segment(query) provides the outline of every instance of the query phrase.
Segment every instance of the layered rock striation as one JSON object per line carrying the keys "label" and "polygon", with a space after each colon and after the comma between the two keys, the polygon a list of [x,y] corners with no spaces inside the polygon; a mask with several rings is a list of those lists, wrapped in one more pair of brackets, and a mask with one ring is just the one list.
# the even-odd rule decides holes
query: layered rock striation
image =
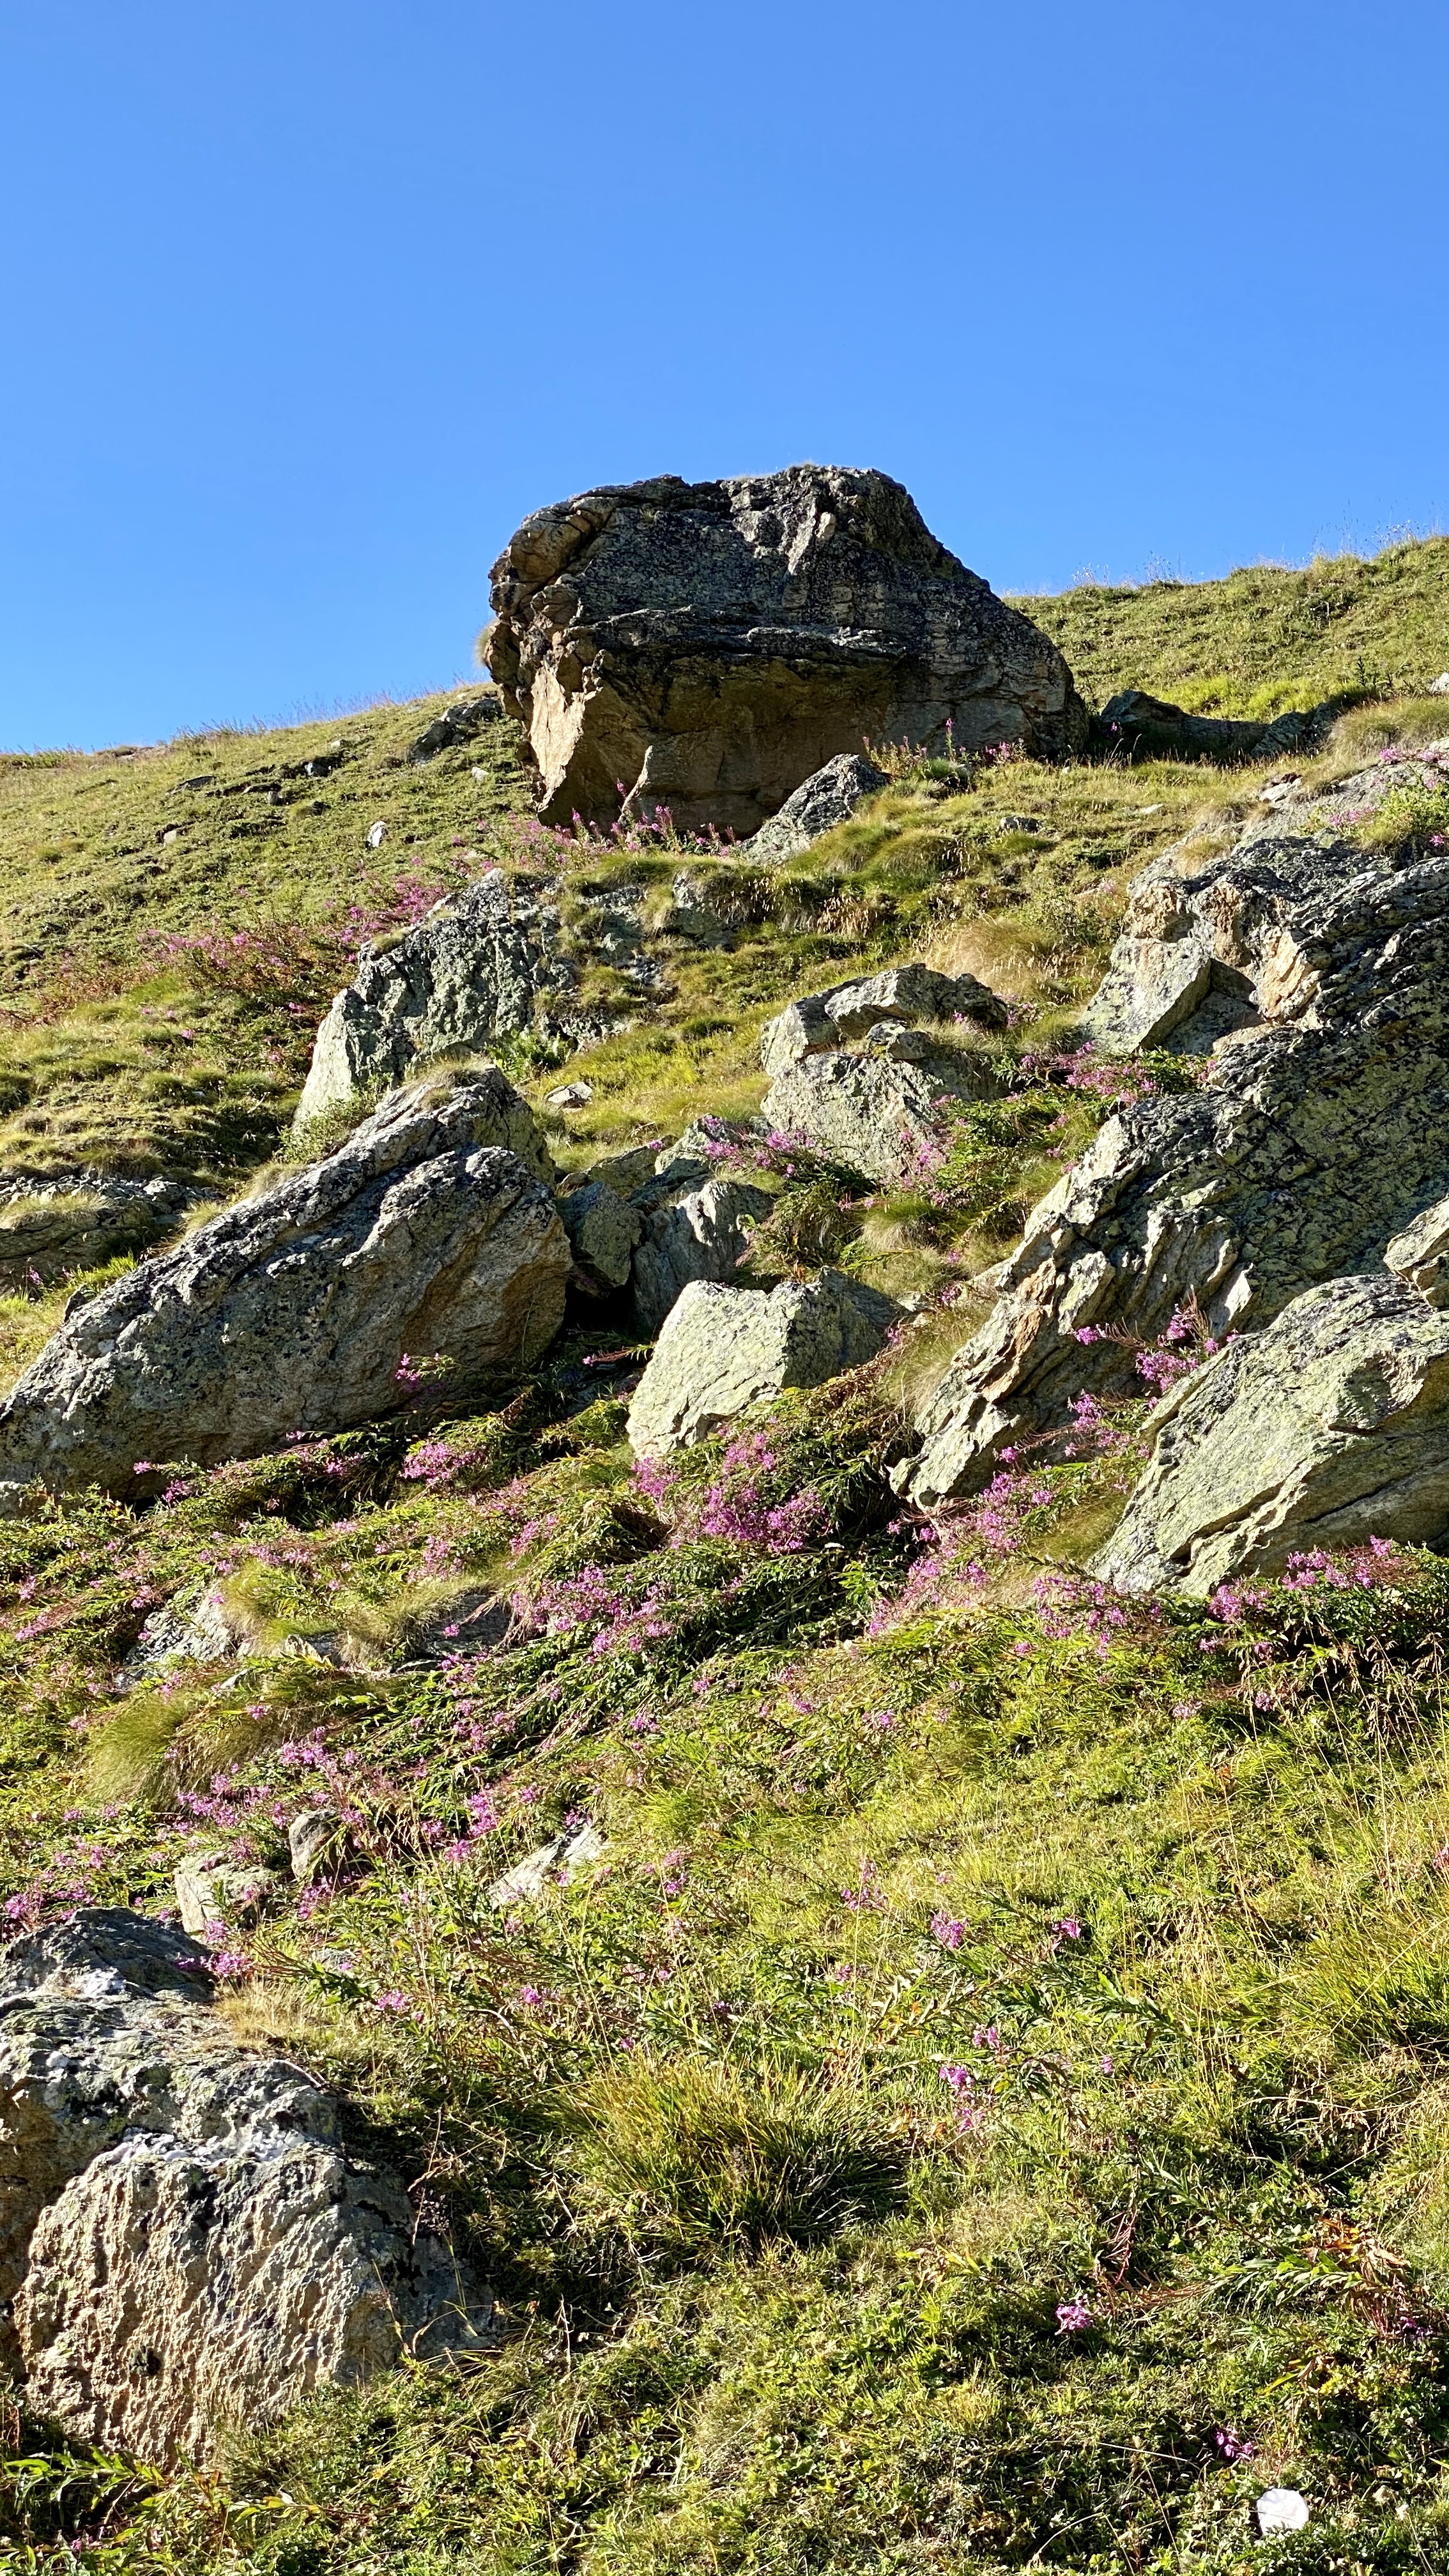
{"label": "layered rock striation", "polygon": [[965,749],[1010,739],[1042,758],[1060,758],[1086,739],[1088,720],[1060,651],[932,536],[903,487],[878,473],[800,464],[778,474],[691,485],[673,476],[585,493],[535,513],[517,531],[492,571],[493,618],[479,648],[528,737],[544,819],[567,824],[574,813],[604,823],[667,806],[679,827],[753,834],[805,780],[866,738],[927,744]]}

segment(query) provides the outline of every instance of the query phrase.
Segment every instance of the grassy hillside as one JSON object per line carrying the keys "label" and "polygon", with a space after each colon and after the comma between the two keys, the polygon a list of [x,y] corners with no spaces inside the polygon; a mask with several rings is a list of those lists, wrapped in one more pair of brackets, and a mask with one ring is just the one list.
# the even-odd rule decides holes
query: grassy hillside
{"label": "grassy hillside", "polygon": [[1015,603],[1036,619],[1064,651],[1085,694],[1098,706],[1119,689],[1138,686],[1199,713],[1265,719],[1291,708],[1305,709],[1349,690],[1410,694],[1427,688],[1449,665],[1449,537],[1392,546],[1376,558],[1322,557],[1300,570],[1265,564],[1242,568],[1221,581],[1190,584],[1163,580],[1117,589],[1086,583],[1055,597],[1023,597]]}
{"label": "grassy hillside", "polygon": [[[1133,1475],[1147,1389],[1066,1465],[1013,1467],[979,1502],[925,1524],[889,1487],[906,1406],[983,1309],[970,1280],[1120,1097],[1191,1077],[1169,1063],[1087,1071],[1063,1043],[1101,968],[1129,872],[1191,824],[1227,834],[1262,780],[1176,767],[919,769],[798,862],[768,875],[701,851],[568,844],[528,830],[505,726],[419,766],[406,756],[433,703],[313,728],[5,768],[4,1172],[174,1171],[222,1195],[278,1152],[316,1014],[356,946],[491,860],[556,884],[590,1006],[633,1023],[573,1059],[595,1096],[550,1129],[565,1164],[758,1103],[757,1027],[788,993],[890,956],[972,966],[1016,1002],[994,1099],[964,1113],[945,1161],[911,1190],[872,1191],[777,1148],[742,1149],[777,1202],[751,1260],[757,1280],[832,1260],[924,1303],[894,1351],[843,1386],[792,1399],[664,1471],[634,1469],[625,1439],[620,1316],[579,1305],[550,1364],[502,1413],[456,1421],[434,1387],[391,1425],[173,1483],[145,1510],[84,1498],[0,1529],[0,1849],[12,1922],[91,1899],[163,1907],[188,1850],[280,1863],[289,1816],[325,1798],[340,1818],[334,1866],[227,1933],[228,2012],[237,2029],[334,2078],[390,2134],[417,2199],[496,2286],[508,2331],[496,2358],[326,2397],[195,2477],[78,2453],[17,2411],[0,2475],[0,2565],[243,2576],[938,2576],[938,2570],[1405,2571],[1449,2566],[1449,1782],[1438,1561],[1406,1553],[1194,1610],[1106,1603],[1079,1571]],[[117,1671],[153,1606],[220,1587],[249,1655],[124,1690]],[[1172,687],[1172,597],[1097,594],[1127,657],[1090,681]],[[583,1816],[602,1830],[604,1858],[533,1902],[489,1903],[500,1870]],[[1322,766],[1446,724],[1444,707],[1400,698],[1345,718]],[[10,1375],[82,1281],[38,1277],[0,1303]],[[705,878],[736,927],[732,946],[698,950],[668,926],[679,867]],[[597,935],[632,886],[663,983],[643,1001]],[[1276,2481],[1310,2496],[1306,2533],[1260,2544],[1251,2503]],[[481,1589],[512,1600],[517,1643],[470,1653],[463,1621]],[[556,1049],[512,1047],[509,1069],[541,1108]],[[1309,645],[1282,685],[1322,695]]]}

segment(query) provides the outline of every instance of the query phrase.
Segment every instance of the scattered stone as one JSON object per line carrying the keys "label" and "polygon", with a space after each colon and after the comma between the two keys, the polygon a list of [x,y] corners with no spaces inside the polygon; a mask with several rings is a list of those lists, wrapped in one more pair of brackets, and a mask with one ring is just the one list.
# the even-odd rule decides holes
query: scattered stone
{"label": "scattered stone", "polygon": [[118,1668],[116,1684],[123,1693],[144,1685],[180,1663],[231,1660],[240,1650],[243,1640],[228,1613],[221,1595],[215,1589],[206,1589],[188,1607],[173,1599],[149,1613],[136,1641]]}
{"label": "scattered stone", "polygon": [[[364,953],[352,984],[335,997],[320,1026],[296,1116],[297,1129],[324,1110],[403,1080],[434,1056],[485,1049],[499,1036],[520,1034],[531,1026],[541,1001],[571,989],[575,971],[561,955],[558,907],[518,891],[496,870],[439,905],[425,919],[383,949]],[[544,1178],[551,1176],[540,1137],[521,1156]],[[531,1113],[524,1111],[520,1135]]]}
{"label": "scattered stone", "polygon": [[544,819],[567,825],[575,812],[606,825],[627,817],[667,805],[678,827],[752,834],[821,766],[869,738],[945,744],[948,719],[959,749],[1014,739],[1039,757],[1060,758],[1085,742],[1089,723],[1058,649],[932,537],[904,488],[880,474],[803,465],[773,475],[691,486],[675,476],[590,492],[532,515],[493,567],[494,620],[480,646],[508,708],[526,727]]}
{"label": "scattered stone", "polygon": [[226,1853],[194,1854],[173,1873],[176,1898],[183,1929],[190,1935],[203,1938],[214,1926],[243,1927],[255,1922],[283,1884],[278,1872],[259,1865],[233,1865]]}
{"label": "scattered stone", "polygon": [[815,1387],[875,1357],[901,1312],[893,1300],[831,1269],[809,1283],[784,1282],[768,1292],[697,1281],[681,1291],[629,1407],[629,1437],[637,1456],[659,1458],[696,1443],[755,1404],[774,1400],[786,1387]]}
{"label": "scattered stone", "polygon": [[260,2429],[320,2385],[357,2384],[409,2352],[477,2349],[491,2328],[491,2307],[439,2241],[419,2228],[401,2183],[345,2150],[336,2101],[295,2066],[238,2048],[213,2010],[207,1956],[182,1934],[121,1910],[86,1909],[14,1946],[0,1964],[0,2294],[6,2303],[5,2356],[22,2371],[36,2413],[56,2418],[72,2439],[139,2453],[163,2466],[207,2458],[223,2428]]}
{"label": "scattered stone", "polygon": [[365,836],[366,847],[375,851],[381,847],[386,836],[387,827],[385,820],[379,819],[370,826]]}
{"label": "scattered stone", "polygon": [[671,890],[671,906],[661,926],[666,934],[687,939],[699,946],[719,948],[728,944],[731,937],[730,929],[714,907],[709,886],[691,871],[683,870],[674,875]]}
{"label": "scattered stone", "polygon": [[288,1827],[288,1849],[293,1880],[300,1885],[309,1885],[320,1875],[324,1865],[339,1856],[346,1843],[347,1830],[334,1810],[323,1807],[303,1811],[292,1818]]}
{"label": "scattered stone", "polygon": [[502,1910],[541,1897],[550,1885],[566,1884],[572,1871],[600,1859],[606,1850],[605,1839],[595,1824],[587,1820],[571,1831],[562,1832],[521,1860],[491,1884],[487,1893],[491,1905]]}
{"label": "scattered stone", "polygon": [[1178,1306],[1196,1299],[1214,1335],[1264,1326],[1309,1285],[1382,1266],[1383,1246],[1449,1190],[1449,857],[1372,852],[1341,837],[1342,804],[1362,812],[1393,787],[1395,766],[1385,763],[1292,812],[1252,823],[1232,853],[1199,862],[1190,842],[1141,877],[1090,1024],[1111,1051],[1164,1041],[1206,1055],[1200,1091],[1141,1100],[1108,1120],[1085,1155],[1032,1212],[1022,1244],[997,1270],[998,1305],[917,1417],[924,1452],[899,1480],[925,1506],[979,1484],[1001,1445],[1066,1420],[1072,1398],[1136,1390],[1131,1343],[1155,1341]]}
{"label": "scattered stone", "polygon": [[407,759],[415,764],[424,762],[442,751],[461,746],[472,740],[503,713],[501,700],[495,692],[490,691],[476,697],[457,701],[422,730],[409,747]]}
{"label": "scattered stone", "polygon": [[606,1181],[596,1179],[569,1193],[560,1203],[561,1216],[576,1259],[608,1286],[623,1287],[629,1279],[633,1252],[644,1232],[644,1222],[638,1210],[619,1197]]}
{"label": "scattered stone", "polygon": [[1434,681],[1429,684],[1429,694],[1449,696],[1449,670],[1440,674]]}
{"label": "scattered stone", "polygon": [[589,1105],[594,1097],[592,1084],[585,1080],[576,1080],[552,1089],[545,1095],[546,1105],[559,1110],[578,1109]]}
{"label": "scattered stone", "polygon": [[1449,1320],[1391,1274],[1331,1280],[1295,1298],[1263,1332],[1236,1340],[1170,1394],[1153,1415],[1153,1452],[1123,1519],[1092,1570],[1126,1594],[1175,1591],[1203,1599],[1231,1577],[1280,1570],[1294,1553],[1355,1547],[1375,1538],[1432,1545],[1449,1525]]}
{"label": "scattered stone", "polygon": [[753,1227],[767,1215],[774,1202],[768,1192],[736,1178],[712,1177],[697,1187],[689,1185],[700,1167],[688,1168],[688,1158],[676,1158],[687,1164],[683,1185],[645,1216],[643,1235],[632,1257],[634,1318],[641,1339],[655,1336],[684,1288],[692,1282],[729,1280],[748,1249]]}
{"label": "scattered stone", "polygon": [[777,866],[805,851],[828,832],[851,817],[863,799],[889,786],[889,776],[860,752],[839,754],[801,783],[770,819],[739,848],[738,855],[758,864]]}
{"label": "scattered stone", "polygon": [[280,1448],[295,1434],[329,1434],[395,1413],[410,1398],[409,1359],[449,1367],[457,1393],[495,1388],[537,1359],[561,1324],[570,1247],[549,1195],[518,1158],[491,1140],[524,1107],[495,1067],[474,1080],[417,1084],[388,1098],[335,1153],[239,1203],[98,1294],[60,1328],[0,1408],[0,1473],[12,1508],[24,1488],[131,1490],[137,1459],[159,1457],[205,1465]]}
{"label": "scattered stone", "polygon": [[824,1158],[875,1182],[903,1183],[928,1173],[942,1157],[945,1121],[952,1102],[996,1096],[999,1086],[989,1067],[964,1055],[933,1051],[927,1062],[892,1061],[888,1055],[836,1051],[813,1054],[775,1077],[761,1107],[772,1130],[803,1144]]}

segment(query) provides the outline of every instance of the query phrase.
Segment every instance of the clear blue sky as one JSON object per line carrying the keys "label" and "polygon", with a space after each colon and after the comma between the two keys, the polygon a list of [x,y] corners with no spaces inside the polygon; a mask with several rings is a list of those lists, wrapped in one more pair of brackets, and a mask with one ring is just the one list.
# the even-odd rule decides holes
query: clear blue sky
{"label": "clear blue sky", "polygon": [[937,533],[1000,589],[1063,587],[1087,568],[1120,581],[1156,567],[1199,577],[1263,555],[1284,560],[1449,522],[1443,127],[1449,36],[1444,0],[1118,0],[1117,7],[969,0],[737,0],[727,9],[674,0],[533,0],[0,0],[0,231],[5,369],[0,414],[0,744],[94,744],[440,687],[468,668],[495,551],[527,510],[595,482],[766,470],[803,457],[883,468],[907,482]]}

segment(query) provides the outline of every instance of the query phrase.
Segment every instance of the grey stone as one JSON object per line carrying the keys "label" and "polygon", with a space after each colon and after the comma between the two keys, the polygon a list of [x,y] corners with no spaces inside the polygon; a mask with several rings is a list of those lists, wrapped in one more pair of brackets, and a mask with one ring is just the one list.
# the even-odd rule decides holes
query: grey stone
{"label": "grey stone", "polygon": [[457,1391],[498,1385],[537,1359],[561,1324],[570,1247],[548,1193],[515,1156],[490,1142],[513,1094],[494,1067],[480,1080],[422,1083],[393,1095],[335,1153],[240,1202],[97,1295],[61,1327],[0,1408],[0,1475],[13,1487],[129,1489],[140,1457],[208,1463],[277,1449],[294,1433],[330,1433],[393,1413],[408,1399],[398,1374],[404,1355],[452,1362]]}
{"label": "grey stone", "polygon": [[685,1288],[671,1311],[629,1408],[629,1437],[637,1455],[658,1458],[703,1439],[753,1405],[775,1399],[785,1388],[818,1386],[875,1357],[902,1310],[889,1298],[829,1269],[808,1283],[785,1282],[766,1292],[699,1281]]}
{"label": "grey stone", "polygon": [[863,1043],[868,1053],[896,1062],[924,1064],[931,1061],[935,1050],[929,1032],[907,1027],[894,1020],[881,1020],[865,1032]]}
{"label": "grey stone", "polygon": [[748,1248],[753,1227],[768,1214],[773,1202],[769,1193],[743,1180],[719,1176],[692,1187],[688,1175],[672,1196],[653,1206],[645,1218],[643,1237],[633,1255],[632,1273],[635,1322],[642,1339],[656,1335],[684,1287],[693,1281],[724,1281],[732,1275]]}
{"label": "grey stone", "polygon": [[839,1050],[813,1054],[775,1077],[761,1107],[771,1130],[872,1181],[902,1183],[928,1173],[941,1158],[951,1103],[995,1095],[998,1086],[988,1066],[937,1052],[925,1065]]}
{"label": "grey stone", "polygon": [[37,1271],[46,1280],[95,1266],[117,1254],[147,1249],[174,1231],[197,1194],[188,1183],[164,1177],[136,1181],[87,1169],[41,1177],[26,1175],[0,1179],[0,1276]]}
{"label": "grey stone", "polygon": [[590,492],[533,514],[516,533],[493,569],[494,620],[479,646],[508,707],[526,727],[544,819],[567,825],[574,812],[604,824],[667,806],[679,827],[753,834],[802,782],[867,738],[945,744],[948,719],[960,749],[1012,738],[1040,757],[1058,758],[1085,742],[1089,723],[1058,649],[932,537],[903,487],[877,473],[801,464],[774,475],[692,485],[672,476]]}
{"label": "grey stone", "polygon": [[645,1224],[638,1210],[619,1197],[606,1181],[594,1180],[566,1195],[560,1203],[562,1219],[576,1258],[609,1286],[622,1287],[629,1280],[632,1254],[643,1233]]}
{"label": "grey stone", "polygon": [[288,1848],[292,1876],[299,1885],[311,1884],[321,1873],[326,1864],[336,1862],[347,1842],[347,1830],[334,1810],[323,1807],[303,1811],[292,1818],[288,1827]]}
{"label": "grey stone", "polygon": [[740,847],[739,856],[757,864],[778,865],[800,854],[854,813],[861,801],[890,785],[888,775],[861,753],[841,753],[802,782],[773,816]]}
{"label": "grey stone", "polygon": [[1374,1538],[1433,1544],[1449,1525],[1449,1320],[1390,1274],[1328,1280],[1293,1300],[1261,1334],[1236,1340],[1167,1397],[1153,1417],[1153,1451],[1122,1522],[1092,1570],[1127,1594],[1177,1591],[1203,1599],[1229,1578],[1281,1570],[1294,1553],[1351,1548]]}
{"label": "grey stone", "polygon": [[674,877],[671,890],[671,904],[662,926],[669,935],[684,938],[698,946],[721,947],[729,943],[731,931],[712,904],[710,887],[692,871],[680,870]]}
{"label": "grey stone", "polygon": [[489,1904],[504,1910],[540,1898],[551,1885],[566,1884],[572,1871],[601,1859],[607,1847],[603,1836],[593,1821],[587,1821],[550,1839],[497,1878],[488,1889]]}
{"label": "grey stone", "polygon": [[409,747],[408,758],[413,763],[421,763],[445,750],[461,746],[473,740],[503,713],[501,698],[494,692],[488,691],[469,699],[457,700],[422,730]]}
{"label": "grey stone", "polygon": [[1436,1200],[1388,1243],[1384,1256],[1387,1269],[1419,1292],[1431,1307],[1442,1309],[1449,1305],[1449,1196]]}
{"label": "grey stone", "polygon": [[[495,870],[433,909],[416,927],[362,956],[353,982],[335,997],[321,1024],[296,1115],[297,1125],[379,1087],[390,1089],[436,1055],[486,1050],[495,1039],[528,1031],[541,1004],[571,990],[575,971],[562,954],[557,906],[515,888],[501,872]],[[544,1178],[550,1177],[546,1150],[527,1110],[520,1103],[519,1140],[510,1147]]]}
{"label": "grey stone", "polygon": [[1160,758],[1228,764],[1277,757],[1283,752],[1309,750],[1326,737],[1344,701],[1332,699],[1307,712],[1291,711],[1269,722],[1199,716],[1135,688],[1117,694],[1104,706],[1093,730],[1113,751],[1125,750],[1130,759]]}
{"label": "grey stone", "polygon": [[205,1938],[216,1924],[232,1930],[255,1922],[282,1884],[280,1873],[260,1865],[233,1864],[226,1853],[193,1854],[174,1871],[174,1885],[182,1927],[191,1936]]}
{"label": "grey stone", "polygon": [[[1449,1190],[1449,858],[1369,851],[1342,836],[1342,812],[1370,809],[1411,763],[1383,764],[1292,810],[1252,821],[1232,853],[1200,859],[1192,842],[1144,874],[1092,1020],[1098,1031],[1162,1030],[1153,1015],[1176,951],[1191,951],[1231,988],[1208,996],[1238,1016],[1204,1059],[1200,1091],[1145,1099],[1108,1119],[1084,1157],[1031,1213],[1022,1245],[998,1268],[999,1304],[917,1417],[923,1452],[899,1479],[926,1506],[980,1483],[1000,1446],[1065,1421],[1073,1396],[1133,1391],[1132,1340],[1155,1341],[1178,1305],[1197,1299],[1214,1334],[1266,1325],[1309,1285],[1382,1267],[1384,1245]],[[1189,1045],[1192,1020],[1172,1034]]]}
{"label": "grey stone", "polygon": [[588,1081],[580,1079],[556,1087],[545,1094],[546,1106],[563,1110],[582,1108],[589,1105],[593,1098],[593,1086]]}
{"label": "grey stone", "polygon": [[181,1663],[228,1660],[243,1651],[244,1641],[217,1590],[205,1589],[187,1604],[173,1598],[148,1614],[136,1641],[123,1660],[116,1674],[116,1685],[123,1693],[144,1685]]}
{"label": "grey stone", "polygon": [[839,1032],[825,1010],[823,997],[816,995],[794,1001],[762,1027],[760,1041],[760,1060],[765,1071],[773,1078],[804,1061],[807,1056],[836,1048],[839,1043]]}
{"label": "grey stone", "polygon": [[917,962],[847,982],[826,992],[796,999],[762,1028],[760,1044],[761,1063],[772,1077],[847,1040],[863,1037],[885,1018],[906,1025],[967,1020],[996,1031],[1008,1025],[1007,1005],[969,973],[952,977]]}
{"label": "grey stone", "polygon": [[54,2416],[72,2438],[128,2448],[168,2465],[179,2456],[206,2458],[223,2426],[258,2427],[325,2382],[355,2383],[410,2349],[473,2349],[490,2328],[492,2308],[437,2240],[418,2230],[400,2182],[359,2162],[343,2145],[336,2100],[295,2065],[239,2049],[209,2005],[212,1987],[204,1955],[181,1933],[118,1909],[83,1909],[14,1946],[0,1962],[0,2342],[38,2414]]}

